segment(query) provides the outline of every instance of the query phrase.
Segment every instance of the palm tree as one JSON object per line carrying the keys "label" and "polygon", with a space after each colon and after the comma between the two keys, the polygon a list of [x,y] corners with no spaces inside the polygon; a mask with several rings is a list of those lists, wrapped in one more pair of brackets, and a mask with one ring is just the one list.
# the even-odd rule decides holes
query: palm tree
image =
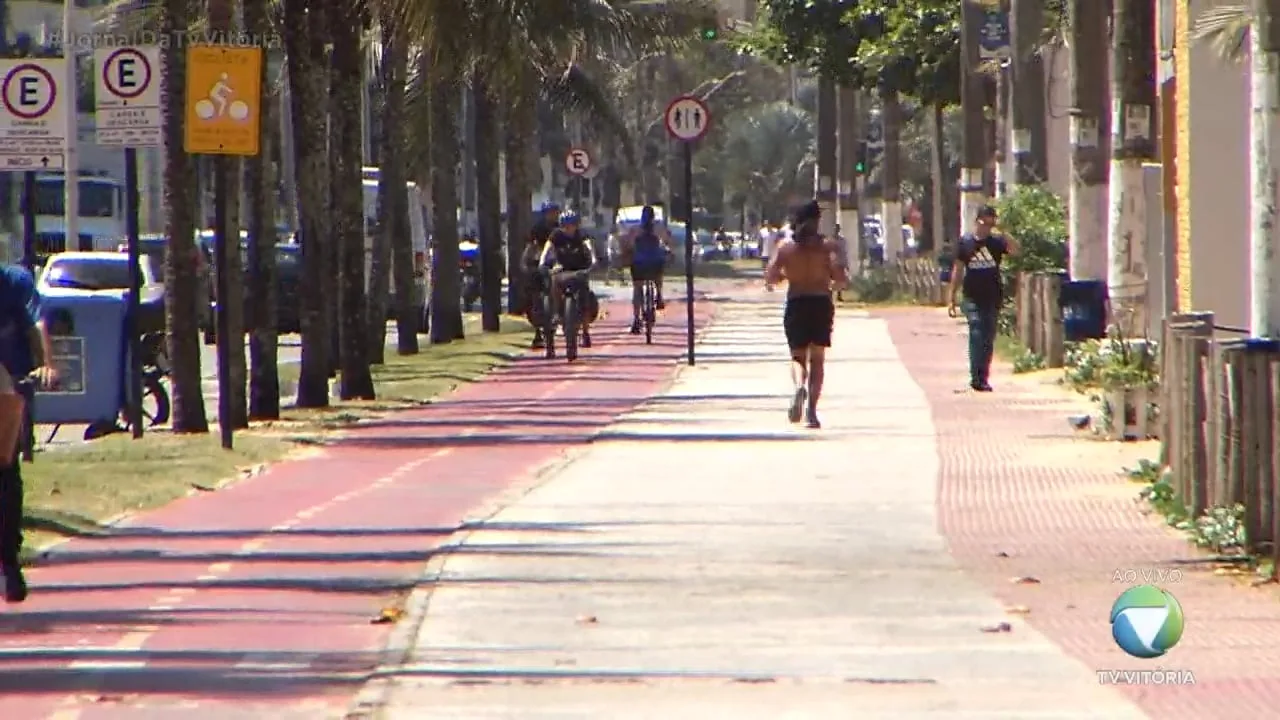
{"label": "palm tree", "polygon": [[[200,366],[200,344],[197,325],[199,296],[195,272],[199,259],[195,241],[195,168],[193,158],[182,151],[184,140],[186,48],[176,42],[162,47],[164,61],[162,75],[164,86],[165,144],[168,149],[164,174],[166,203],[168,210],[167,234],[169,239],[166,257],[166,318],[168,353],[171,362],[172,426],[175,432],[208,433],[208,422],[204,406]],[[165,37],[180,37],[187,33],[190,21],[188,0],[165,0],[160,25]]]}
{"label": "palm tree", "polygon": [[431,57],[425,75],[429,91],[430,117],[431,188],[434,221],[430,332],[432,344],[447,343],[464,338],[460,297],[460,255],[457,211],[459,198],[456,177],[459,158],[457,130],[455,123],[461,97],[460,78],[449,55],[438,50],[433,53],[424,50],[423,57]]}
{"label": "palm tree", "polygon": [[284,0],[284,39],[286,48],[295,146],[302,264],[302,285],[312,290],[299,297],[302,346],[297,401],[298,407],[327,407],[329,403],[328,381],[331,364],[328,306],[321,288],[327,287],[328,228],[326,223],[328,158],[326,147],[325,115],[316,110],[327,105],[326,49],[327,27],[323,5],[317,0],[312,8],[310,0]]}
{"label": "palm tree", "polygon": [[786,198],[805,190],[807,184],[811,186],[816,156],[816,124],[811,112],[785,102],[775,102],[749,109],[725,120],[723,154],[714,160],[722,167],[726,190],[742,199],[745,205],[759,217],[782,217],[787,213]]}
{"label": "palm tree", "polygon": [[[244,180],[248,202],[248,264],[250,380],[248,415],[255,420],[278,419],[280,414],[280,391],[278,369],[278,345],[276,269],[275,186],[270,158],[272,154],[273,122],[271,111],[275,103],[269,88],[268,63],[264,62],[261,75],[260,152],[246,161]],[[253,37],[267,37],[271,24],[269,14],[270,0],[244,0],[243,17],[246,32]]]}
{"label": "palm tree", "polygon": [[483,66],[478,66],[472,76],[472,91],[474,95],[477,195],[476,201],[481,269],[481,281],[482,329],[487,332],[499,332],[502,306],[501,283],[504,261],[502,250],[499,161],[499,117],[493,99],[487,71]]}
{"label": "palm tree", "polygon": [[[595,0],[509,0],[499,3],[446,0],[426,3],[402,0],[412,36],[436,62],[419,78],[430,79],[431,99],[455,102],[440,79],[446,72],[458,77],[470,70],[474,84],[490,91],[490,99],[507,107],[504,145],[508,150],[508,274],[514,279],[519,277],[518,255],[532,197],[531,174],[522,148],[536,147],[535,98],[545,98],[560,110],[591,115],[597,126],[625,135],[625,127],[601,85],[592,82],[582,68],[583,61],[644,46],[671,47],[688,40],[712,13],[705,0],[669,0],[663,3],[626,0],[599,2]],[[456,189],[440,187],[442,180],[452,186],[457,154],[452,121],[446,123],[433,102],[433,162],[453,163],[433,169],[436,238],[435,281],[432,294],[432,341],[450,338],[453,327],[436,328],[438,320],[454,318],[457,304],[456,237]],[[489,316],[494,318],[497,278],[496,226],[480,237],[489,259]],[[496,188],[498,142],[478,145],[479,152],[488,153],[478,187]],[[519,283],[512,283],[509,299],[510,309],[518,309]],[[498,138],[496,127],[477,128],[483,137]],[[497,123],[496,113],[488,113],[483,122]]]}
{"label": "palm tree", "polygon": [[375,394],[369,366],[367,311],[366,307],[363,188],[362,175],[362,138],[361,134],[363,66],[362,36],[365,24],[365,4],[358,0],[328,5],[332,45],[331,96],[336,112],[329,118],[331,129],[331,158],[335,159],[331,182],[333,202],[332,211],[335,244],[338,258],[340,343],[340,392],[342,399],[373,399]]}
{"label": "palm tree", "polygon": [[382,91],[382,116],[379,157],[380,172],[379,179],[378,233],[371,272],[369,322],[371,358],[381,363],[385,344],[385,281],[378,276],[385,270],[377,265],[384,251],[390,255],[391,280],[395,290],[395,313],[397,328],[397,350],[401,355],[418,353],[419,316],[415,300],[413,247],[408,218],[409,207],[406,186],[406,124],[405,109],[409,54],[409,47],[405,24],[390,2],[383,1],[378,6],[382,54],[379,66]]}

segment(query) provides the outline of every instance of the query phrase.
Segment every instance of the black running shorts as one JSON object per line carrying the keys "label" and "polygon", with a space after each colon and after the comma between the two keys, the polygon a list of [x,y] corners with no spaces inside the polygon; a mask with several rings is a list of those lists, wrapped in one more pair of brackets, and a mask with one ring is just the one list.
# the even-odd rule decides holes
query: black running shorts
{"label": "black running shorts", "polygon": [[831,342],[835,308],[831,296],[827,295],[811,295],[788,297],[785,306],[783,323],[788,345],[793,350],[801,349],[811,346],[830,347]]}

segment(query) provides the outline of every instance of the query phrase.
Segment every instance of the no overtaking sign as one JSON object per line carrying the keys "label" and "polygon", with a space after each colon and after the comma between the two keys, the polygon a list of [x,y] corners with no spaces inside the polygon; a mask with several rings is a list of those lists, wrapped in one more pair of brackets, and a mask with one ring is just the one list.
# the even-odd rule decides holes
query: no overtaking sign
{"label": "no overtaking sign", "polygon": [[65,129],[67,94],[61,91],[60,85],[66,69],[65,59],[32,59],[0,60],[0,132],[0,171],[21,171],[64,167]]}
{"label": "no overtaking sign", "polygon": [[96,79],[97,143],[106,146],[141,147],[157,147],[162,145],[163,120],[160,89],[161,55],[159,46],[128,46],[95,50],[95,67],[99,69]]}

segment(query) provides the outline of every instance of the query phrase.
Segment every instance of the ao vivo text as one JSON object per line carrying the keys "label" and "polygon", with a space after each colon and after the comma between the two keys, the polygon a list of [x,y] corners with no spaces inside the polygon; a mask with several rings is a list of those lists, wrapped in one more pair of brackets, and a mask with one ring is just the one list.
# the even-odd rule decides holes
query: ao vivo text
{"label": "ao vivo text", "polygon": [[1180,569],[1158,568],[1132,568],[1128,569],[1118,569],[1113,572],[1111,580],[1115,583],[1130,585],[1158,585],[1175,584],[1182,581],[1183,573]]}

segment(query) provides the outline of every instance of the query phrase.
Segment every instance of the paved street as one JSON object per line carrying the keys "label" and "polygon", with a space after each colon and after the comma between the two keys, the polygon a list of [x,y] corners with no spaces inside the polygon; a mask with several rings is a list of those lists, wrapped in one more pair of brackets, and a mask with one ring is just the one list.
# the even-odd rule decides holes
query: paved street
{"label": "paved street", "polygon": [[[1142,718],[1119,694],[1099,687],[1093,670],[1008,613],[948,555],[935,510],[936,440],[927,399],[898,360],[884,322],[850,315],[839,322],[822,432],[798,429],[785,423],[786,353],[777,341],[780,311],[748,304],[724,312],[702,343],[704,365],[618,425],[561,473],[459,537],[457,550],[432,568],[426,610],[404,664],[391,675],[382,718],[608,717],[859,718],[883,717]],[[983,633],[982,626],[1012,622],[1012,633]]]}
{"label": "paved street", "polygon": [[[126,522],[110,538],[74,540],[55,549],[30,575],[34,597],[19,609],[0,614],[0,717],[47,718],[169,717],[175,712],[203,717],[324,717],[343,710],[362,680],[379,664],[390,626],[370,623],[409,588],[434,550],[472,517],[475,509],[532,480],[535,474],[662,387],[684,347],[684,325],[665,323],[650,347],[613,325],[600,331],[597,343],[576,365],[530,357],[456,393],[450,400],[352,430],[334,445],[218,492],[198,494]],[[681,306],[672,305],[671,318],[684,318]]]}
{"label": "paved street", "polygon": [[[526,358],[438,404],[354,429],[337,444],[215,493],[202,493],[129,521],[112,537],[68,542],[32,573],[34,596],[25,606],[0,611],[0,716],[65,720],[193,716],[213,718],[1008,718],[1209,720],[1271,716],[1280,700],[1280,666],[1271,640],[1280,630],[1276,593],[1217,576],[1196,551],[1133,501],[1138,487],[1119,477],[1114,445],[1078,439],[1063,421],[1073,400],[997,372],[990,396],[963,392],[963,328],[935,309],[839,314],[820,432],[786,423],[787,369],[779,329],[779,296],[738,289],[701,304],[698,366],[683,367],[683,307],[672,305],[651,348],[611,326],[577,366]],[[1122,589],[1115,572],[1175,570],[1188,628],[1181,643],[1158,661],[1129,659],[1111,639],[1107,614]],[[1195,685],[1105,685],[1098,676],[1156,669],[1194,673]]]}

